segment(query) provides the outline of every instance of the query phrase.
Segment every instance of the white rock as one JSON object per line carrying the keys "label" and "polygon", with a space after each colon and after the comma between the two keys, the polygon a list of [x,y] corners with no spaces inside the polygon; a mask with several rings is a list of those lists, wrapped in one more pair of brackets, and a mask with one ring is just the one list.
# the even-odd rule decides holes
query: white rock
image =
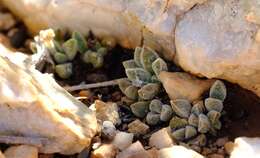
{"label": "white rock", "polygon": [[151,47],[164,50],[165,54],[169,60],[172,60],[175,51],[174,42],[174,33],[176,22],[176,16],[188,10],[197,4],[204,2],[206,0],[176,0],[172,1],[164,0],[158,0],[154,1],[148,0],[133,0],[129,1],[123,0],[72,0],[58,0],[60,1],[52,0],[0,0],[24,21],[31,31],[37,32],[41,29],[49,27],[56,28],[67,28],[71,30],[77,30],[83,33],[87,33],[91,29],[92,32],[99,37],[113,36],[123,47],[134,48],[142,43],[142,38],[145,44]]}
{"label": "white rock", "polygon": [[153,147],[157,147],[155,148],[160,149],[170,147],[174,145],[174,143],[172,139],[168,133],[168,132],[167,128],[164,128],[152,134],[149,140],[149,146]]}
{"label": "white rock", "polygon": [[231,153],[230,158],[259,158],[260,156],[260,138],[254,138],[240,137],[235,139],[233,151]]}
{"label": "white rock", "polygon": [[[5,47],[0,44],[0,114],[0,126],[1,140],[5,140],[10,143],[36,145],[39,146],[39,151],[45,153],[50,153],[59,152],[65,154],[73,154],[79,152],[89,145],[90,145],[92,137],[96,134],[97,126],[97,122],[94,113],[83,104],[77,100],[55,82],[55,81],[50,75],[41,73],[29,65],[29,62],[24,62],[29,60],[28,56],[24,55],[16,55],[18,54],[5,49]],[[3,136],[8,133],[7,137]]]}
{"label": "white rock", "polygon": [[8,158],[38,158],[38,149],[36,147],[25,145],[22,145],[18,146],[12,146],[7,149],[4,153],[5,157]]}
{"label": "white rock", "polygon": [[[234,83],[237,83],[243,87],[254,92],[260,97],[260,43],[256,42],[255,36],[259,27],[254,21],[250,21],[245,18],[249,12],[253,13],[257,12],[259,13],[260,7],[257,3],[257,0],[252,0],[248,1],[244,0],[239,1],[229,0],[212,0],[200,5],[198,5],[188,12],[184,16],[176,26],[175,41],[177,53],[175,59],[178,64],[185,70],[192,73],[210,78],[219,78],[227,80]],[[255,14],[255,18],[260,18],[260,14]]]}
{"label": "white rock", "polygon": [[120,119],[118,111],[118,107],[116,103],[109,102],[107,103],[104,102],[99,100],[96,100],[94,104],[95,108],[96,115],[97,119],[101,121],[102,122],[107,121],[111,121],[114,125],[119,124],[121,123],[121,119]]}
{"label": "white rock", "polygon": [[150,158],[150,156],[148,152],[143,148],[142,144],[138,141],[132,144],[127,148],[118,154],[116,158]]}
{"label": "white rock", "polygon": [[122,132],[118,132],[115,137],[112,143],[119,149],[122,150],[126,148],[130,145],[132,144],[134,135],[133,133]]}
{"label": "white rock", "polygon": [[168,94],[171,99],[171,100],[180,99],[187,99],[190,101],[198,100],[205,91],[209,90],[209,89],[214,82],[214,80],[205,80],[199,79],[194,76],[187,73],[181,72],[161,72],[159,76],[160,81],[163,83],[164,88]]}
{"label": "white rock", "polygon": [[102,144],[101,146],[92,152],[90,158],[115,158],[116,154],[117,154],[117,150],[115,146],[112,144]]}
{"label": "white rock", "polygon": [[102,129],[101,132],[102,130],[102,135],[104,136],[110,140],[111,140],[115,137],[116,133],[116,128],[112,122],[110,121],[104,121],[102,125]]}
{"label": "white rock", "polygon": [[190,149],[188,149],[182,146],[173,146],[169,148],[164,148],[160,150],[159,151],[158,155],[159,154],[158,158],[204,158],[203,156],[196,152]]}

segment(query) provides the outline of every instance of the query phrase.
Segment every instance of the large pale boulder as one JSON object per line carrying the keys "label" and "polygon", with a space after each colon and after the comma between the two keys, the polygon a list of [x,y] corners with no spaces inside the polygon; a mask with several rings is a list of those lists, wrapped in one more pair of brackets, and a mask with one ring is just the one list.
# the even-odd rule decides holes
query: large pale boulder
{"label": "large pale boulder", "polygon": [[174,40],[174,33],[176,22],[176,16],[179,15],[188,10],[198,3],[202,3],[207,0],[133,0],[129,1],[123,0],[48,0],[0,0],[25,22],[32,32],[36,33],[41,29],[49,27],[56,28],[67,28],[71,30],[77,30],[83,33],[86,33],[90,30],[99,37],[108,36],[113,36],[123,47],[133,48],[144,43],[159,50],[164,50],[165,54],[170,61],[175,53]]}
{"label": "large pale boulder", "polygon": [[231,153],[230,158],[246,158],[244,157],[253,158],[259,158],[260,156],[260,138],[254,138],[240,137],[235,139],[233,151]]}
{"label": "large pale boulder", "polygon": [[55,80],[48,74],[43,74],[36,70],[33,66],[29,66],[29,57],[23,54],[9,52],[5,47],[0,44],[0,134],[0,141],[5,143],[18,144],[26,144],[38,146],[40,152],[49,153],[59,152],[63,154],[71,154],[78,153],[86,147],[90,145],[92,137],[96,134],[97,128],[97,121],[94,113],[85,105],[77,100],[55,82]]}
{"label": "large pale boulder", "polygon": [[205,76],[209,78],[221,78],[238,84],[245,88],[254,92],[260,97],[260,43],[256,41],[260,36],[256,33],[259,32],[260,13],[260,6],[258,0],[239,0],[212,0],[195,7],[187,13],[185,15],[179,22],[176,27],[175,37],[176,49],[177,53],[175,59],[178,64],[187,71],[201,76]]}

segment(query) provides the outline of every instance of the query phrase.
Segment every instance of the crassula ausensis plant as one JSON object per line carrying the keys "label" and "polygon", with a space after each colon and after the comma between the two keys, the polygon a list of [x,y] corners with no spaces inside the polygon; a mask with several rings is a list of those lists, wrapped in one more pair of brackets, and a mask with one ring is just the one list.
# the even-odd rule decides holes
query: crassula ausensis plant
{"label": "crassula ausensis plant", "polygon": [[130,106],[132,113],[136,116],[140,118],[145,118],[148,125],[155,125],[161,122],[166,122],[170,120],[172,115],[172,109],[170,105],[164,104],[159,100],[154,98],[160,93],[162,88],[161,84],[158,78],[158,76],[161,71],[166,71],[168,70],[166,62],[161,58],[159,56],[155,51],[148,47],[136,47],[134,54],[134,59],[125,61],[123,63],[127,77],[127,78],[119,80],[119,86],[121,90],[126,96],[127,98],[132,100],[134,102]]}
{"label": "crassula ausensis plant", "polygon": [[51,56],[55,62],[55,71],[57,75],[61,78],[66,79],[72,75],[73,71],[73,66],[72,62],[76,57],[79,54],[82,61],[93,66],[93,68],[99,68],[103,66],[104,62],[104,57],[107,53],[109,49],[115,45],[115,41],[111,38],[105,38],[101,41],[96,39],[92,39],[92,44],[87,43],[89,38],[84,36],[78,32],[75,31],[70,34],[68,38],[65,39],[60,30],[56,30],[48,29],[49,30],[44,30],[39,33],[39,36],[35,36],[35,42],[31,44],[33,52],[42,50],[45,48],[51,55]]}
{"label": "crassula ausensis plant", "polygon": [[220,120],[223,110],[223,101],[225,100],[227,93],[226,87],[222,81],[217,80],[212,86],[209,93],[209,97],[203,101],[199,101],[192,106],[192,105],[189,101],[184,99],[180,99],[172,100],[171,103],[174,115],[169,124],[171,136],[177,141],[181,142],[185,141],[189,143],[200,142],[199,145],[205,144],[206,138],[206,134],[216,135],[217,131],[221,129],[222,125]]}

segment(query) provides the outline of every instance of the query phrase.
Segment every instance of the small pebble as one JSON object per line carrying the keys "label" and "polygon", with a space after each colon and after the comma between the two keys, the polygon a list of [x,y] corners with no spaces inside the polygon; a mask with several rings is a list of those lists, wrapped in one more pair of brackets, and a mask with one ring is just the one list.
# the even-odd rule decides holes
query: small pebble
{"label": "small pebble", "polygon": [[114,125],[111,121],[104,121],[102,125],[102,135],[103,137],[109,139],[107,140],[111,140],[115,137],[116,133],[116,129]]}
{"label": "small pebble", "polygon": [[219,154],[212,154],[207,157],[209,158],[224,158],[224,156]]}
{"label": "small pebble", "polygon": [[138,119],[136,119],[136,120],[132,122],[129,124],[128,125],[128,132],[133,133],[139,135],[139,134],[142,135],[146,134],[149,130],[149,126],[142,122]]}
{"label": "small pebble", "polygon": [[226,137],[221,138],[217,139],[215,143],[214,144],[219,147],[221,147],[225,145],[225,143],[226,143],[230,140]]}
{"label": "small pebble", "polygon": [[234,147],[234,143],[230,141],[228,142],[224,145],[224,150],[225,148],[226,153],[230,155]]}
{"label": "small pebble", "polygon": [[92,91],[86,90],[82,90],[79,92],[79,96],[82,97],[90,98],[94,95],[90,92]]}

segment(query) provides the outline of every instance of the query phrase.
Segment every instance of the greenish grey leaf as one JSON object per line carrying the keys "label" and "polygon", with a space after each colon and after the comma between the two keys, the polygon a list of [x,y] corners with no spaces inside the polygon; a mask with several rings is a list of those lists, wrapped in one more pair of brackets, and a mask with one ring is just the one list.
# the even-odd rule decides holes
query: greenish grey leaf
{"label": "greenish grey leaf", "polygon": [[55,66],[55,71],[59,77],[63,79],[68,79],[72,74],[72,70],[73,72],[72,67],[72,63],[67,63],[63,64],[60,64]]}
{"label": "greenish grey leaf", "polygon": [[155,51],[148,47],[143,47],[142,51],[141,52],[140,58],[141,60],[141,64],[143,68],[149,72],[153,73],[152,64],[157,58],[159,58],[158,54]]}
{"label": "greenish grey leaf", "polygon": [[75,57],[77,53],[77,47],[78,49],[77,45],[77,41],[74,39],[71,39],[67,40],[64,44],[63,42],[62,48],[63,46],[64,51],[67,56],[69,60],[73,60]]}
{"label": "greenish grey leaf", "polygon": [[72,37],[74,39],[77,41],[77,46],[80,53],[85,53],[86,52],[88,47],[87,44],[87,43],[83,35],[78,32],[74,31],[76,32],[73,32]]}

